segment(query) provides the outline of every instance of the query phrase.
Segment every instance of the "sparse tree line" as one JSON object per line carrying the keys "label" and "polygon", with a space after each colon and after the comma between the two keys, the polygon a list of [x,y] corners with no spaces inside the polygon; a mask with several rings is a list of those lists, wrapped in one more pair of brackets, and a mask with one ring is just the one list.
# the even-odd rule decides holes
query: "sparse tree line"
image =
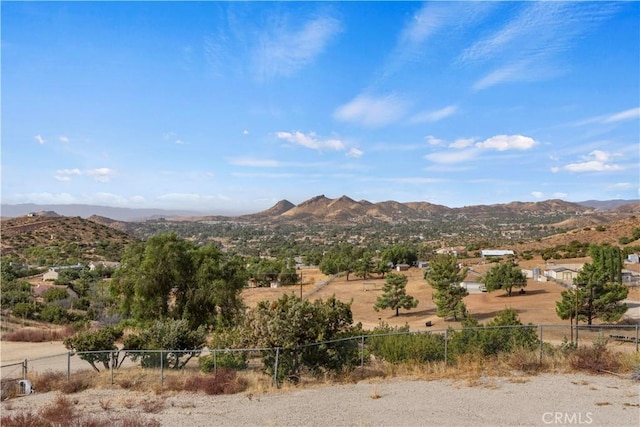
{"label": "sparse tree line", "polygon": [[[84,320],[88,319],[90,310],[101,310],[102,319],[113,319],[113,325],[94,330],[83,330],[64,341],[68,349],[79,352],[112,350],[147,367],[162,366],[179,369],[207,345],[212,348],[279,348],[280,367],[276,375],[296,381],[302,371],[319,374],[347,369],[358,364],[362,355],[357,342],[346,338],[373,334],[366,351],[386,360],[398,358],[400,354],[423,351],[439,361],[435,348],[442,338],[433,334],[387,343],[382,335],[405,331],[381,325],[375,331],[364,331],[359,323],[354,325],[350,304],[334,299],[310,301],[286,294],[275,301],[262,301],[249,310],[243,303],[241,293],[251,278],[266,281],[277,280],[292,284],[297,282],[293,259],[246,258],[222,251],[216,244],[200,245],[170,233],[153,236],[146,241],[132,244],[125,249],[120,266],[112,275],[108,288],[100,275],[105,273],[66,273],[58,280],[73,288],[81,298],[86,298]],[[460,285],[467,273],[454,255],[432,255],[424,277],[434,290],[438,317],[462,321],[466,329],[451,335],[451,354],[463,354],[472,350],[490,354],[513,345],[525,346],[536,342],[535,332],[497,332],[491,328],[484,329],[467,311],[464,301],[467,291]],[[576,291],[565,291],[557,306],[558,317],[591,323],[595,318],[610,322],[620,319],[626,310],[626,288],[621,283],[622,253],[616,246],[590,246],[593,263],[585,265],[577,281]],[[326,274],[351,274],[364,280],[373,276],[385,279],[384,287],[373,308],[377,310],[392,309],[395,314],[418,307],[418,300],[406,292],[407,276],[390,272],[392,265],[403,263],[411,264],[419,258],[420,250],[412,244],[394,244],[381,251],[369,251],[350,245],[340,245],[321,255],[319,267]],[[16,316],[27,307],[36,306],[28,285],[20,281],[15,272],[3,266],[2,289],[2,309],[11,308]],[[526,277],[513,260],[494,264],[483,280],[489,292],[501,289],[510,297],[513,288],[526,287]],[[70,316],[81,315],[79,310],[66,309],[59,301],[66,299],[58,288],[42,296],[50,308],[40,310],[38,318],[62,323],[82,320]],[[82,357],[95,369],[121,366],[123,358],[113,360],[104,353],[83,353]],[[486,326],[520,325],[515,311],[507,309]],[[237,367],[247,365],[246,354],[238,353],[224,356],[217,362]],[[273,369],[274,352],[262,355],[266,371]],[[199,361],[204,370],[211,366],[211,360],[203,356]],[[145,350],[170,350],[174,351],[141,353]],[[335,340],[333,344],[314,344]]]}

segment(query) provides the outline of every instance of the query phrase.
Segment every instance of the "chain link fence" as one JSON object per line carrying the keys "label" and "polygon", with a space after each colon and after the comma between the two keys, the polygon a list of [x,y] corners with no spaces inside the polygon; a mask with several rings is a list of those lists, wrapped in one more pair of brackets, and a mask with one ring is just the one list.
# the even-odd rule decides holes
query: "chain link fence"
{"label": "chain link fence", "polygon": [[546,348],[571,343],[586,345],[598,341],[606,340],[610,348],[623,352],[639,351],[639,325],[581,325],[577,327],[566,325],[521,325],[516,326],[486,326],[442,329],[417,332],[399,332],[375,333],[294,347],[179,350],[128,350],[89,352],[68,352],[45,357],[27,359],[0,366],[0,374],[4,388],[8,383],[26,379],[48,372],[62,373],[69,379],[72,374],[82,371],[109,372],[110,383],[124,385],[140,373],[146,382],[149,377],[154,378],[162,387],[168,374],[178,372],[185,374],[200,372],[214,372],[221,368],[243,371],[265,372],[273,376],[273,382],[276,389],[283,379],[296,380],[287,374],[302,359],[310,369],[342,365],[361,369],[375,359],[395,363],[409,359],[420,362],[433,361],[452,362],[457,355],[476,345],[493,354],[514,350],[514,343],[527,342],[529,349],[539,351],[539,363],[543,360]]}

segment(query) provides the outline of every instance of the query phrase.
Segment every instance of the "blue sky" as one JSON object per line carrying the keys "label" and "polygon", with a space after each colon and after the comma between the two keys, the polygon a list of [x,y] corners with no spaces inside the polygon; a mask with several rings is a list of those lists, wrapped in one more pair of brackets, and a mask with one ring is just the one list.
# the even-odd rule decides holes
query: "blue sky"
{"label": "blue sky", "polygon": [[296,204],[319,194],[373,201],[425,201],[453,207],[559,198],[569,201],[639,198],[640,185],[640,2],[243,2],[2,2],[2,203],[84,203],[126,207],[185,209],[219,213],[258,212],[285,198]]}

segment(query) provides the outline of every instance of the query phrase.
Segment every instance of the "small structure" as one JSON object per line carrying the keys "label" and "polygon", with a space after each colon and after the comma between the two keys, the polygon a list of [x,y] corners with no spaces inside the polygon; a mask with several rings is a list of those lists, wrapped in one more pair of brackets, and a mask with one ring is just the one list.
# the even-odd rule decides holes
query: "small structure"
{"label": "small structure", "polygon": [[559,267],[545,271],[545,276],[554,280],[564,282],[572,283],[574,279],[578,277],[578,271],[564,267]]}
{"label": "small structure", "polygon": [[401,263],[403,264],[397,264],[396,267],[396,271],[405,271],[409,270],[410,266],[411,265],[407,264]]}
{"label": "small structure", "polygon": [[94,271],[97,267],[102,267],[110,269],[116,269],[120,267],[120,263],[118,262],[106,261],[93,261],[89,263],[89,269],[90,271]]}
{"label": "small structure", "polygon": [[484,258],[497,257],[514,256],[515,254],[513,250],[507,250],[491,249],[481,250],[481,257]]}
{"label": "small structure", "polygon": [[639,263],[640,263],[640,255],[633,253],[635,254],[629,254],[627,257],[627,262],[636,264]]}

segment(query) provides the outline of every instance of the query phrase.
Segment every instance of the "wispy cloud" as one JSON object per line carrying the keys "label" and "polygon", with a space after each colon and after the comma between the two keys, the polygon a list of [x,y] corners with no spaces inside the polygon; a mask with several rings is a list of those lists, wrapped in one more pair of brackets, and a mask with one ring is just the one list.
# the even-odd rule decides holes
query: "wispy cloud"
{"label": "wispy cloud", "polygon": [[289,76],[296,73],[305,66],[313,62],[315,58],[323,52],[326,46],[335,35],[341,31],[342,27],[340,22],[333,17],[325,16],[306,21],[299,28],[293,28],[285,23],[286,19],[274,20],[277,24],[267,29],[260,35],[255,52],[255,56],[257,63],[257,72],[260,80],[266,80],[279,76]]}
{"label": "wispy cloud", "polygon": [[543,199],[544,197],[544,193],[539,191],[533,191],[531,194],[534,198],[539,199]]}
{"label": "wispy cloud", "polygon": [[59,138],[59,141],[65,143],[66,143],[70,142],[69,138],[67,136],[63,135],[62,134]]}
{"label": "wispy cloud", "polygon": [[432,111],[428,111],[420,112],[412,116],[409,120],[410,123],[415,123],[436,122],[444,119],[454,114],[458,111],[458,107],[455,105],[450,105],[438,110]]}
{"label": "wispy cloud", "polygon": [[375,97],[368,95],[360,95],[344,105],[337,108],[334,113],[334,118],[340,121],[362,125],[366,127],[381,127],[395,122],[404,116],[407,108],[407,103],[394,93],[383,97]]}
{"label": "wispy cloud", "polygon": [[42,145],[46,143],[45,139],[39,134],[34,137],[34,138],[38,144]]}
{"label": "wispy cloud", "polygon": [[445,151],[432,153],[425,155],[425,159],[437,163],[458,163],[468,161],[473,159],[479,154],[479,150],[475,149],[465,149],[467,150]]}
{"label": "wispy cloud", "polygon": [[628,120],[636,119],[640,119],[640,107],[638,107],[614,113],[609,114],[601,115],[580,120],[570,124],[570,125],[575,126],[581,126],[591,124],[608,124],[615,123]]}
{"label": "wispy cloud", "polygon": [[[576,173],[595,172],[610,172],[624,169],[620,166],[611,162],[613,156],[609,153],[601,150],[594,150],[587,155],[582,157],[581,161],[565,165],[562,169],[567,171]],[[552,172],[558,172],[559,168],[552,168]]]}
{"label": "wispy cloud", "polygon": [[275,168],[284,166],[282,163],[276,160],[268,159],[244,158],[235,158],[230,160],[230,164],[237,166],[259,167],[264,168]]}
{"label": "wispy cloud", "polygon": [[56,180],[64,182],[71,181],[73,176],[86,176],[91,178],[99,182],[104,183],[111,181],[109,180],[117,173],[113,169],[107,168],[101,168],[81,170],[77,168],[72,169],[63,169],[57,170],[54,176]]}
{"label": "wispy cloud", "polygon": [[524,2],[519,14],[495,32],[486,37],[476,41],[462,52],[458,59],[462,64],[481,63],[493,64],[494,69],[478,80],[473,86],[475,90],[481,90],[504,82],[545,80],[565,72],[558,60],[561,54],[571,49],[582,34],[588,32],[593,25],[612,14],[616,6],[598,2],[594,4],[583,2]]}

